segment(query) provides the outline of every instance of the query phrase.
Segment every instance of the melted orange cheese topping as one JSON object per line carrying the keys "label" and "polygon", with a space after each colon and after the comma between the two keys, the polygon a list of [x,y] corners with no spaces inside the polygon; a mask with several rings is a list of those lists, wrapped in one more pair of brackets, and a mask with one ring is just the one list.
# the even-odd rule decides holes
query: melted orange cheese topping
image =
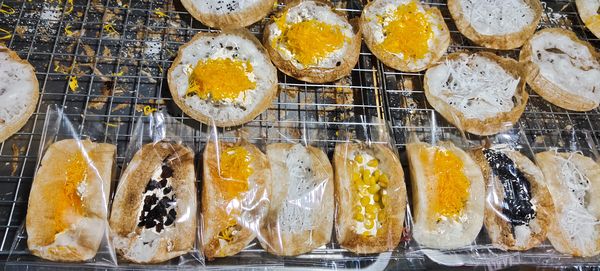
{"label": "melted orange cheese topping", "polygon": [[221,152],[220,161],[220,175],[221,185],[219,186],[226,200],[230,200],[237,197],[242,193],[248,191],[248,179],[253,174],[253,170],[251,166],[252,158],[249,152],[243,147],[239,146],[226,149]]}
{"label": "melted orange cheese topping", "polygon": [[423,165],[432,165],[432,170],[427,178],[432,178],[434,182],[430,182],[431,186],[428,187],[430,198],[430,214],[438,220],[442,217],[452,218],[456,218],[461,215],[469,196],[470,183],[464,173],[462,160],[455,154],[449,151],[441,149],[437,149],[431,158],[427,149],[421,151],[421,158]]}
{"label": "melted orange cheese topping", "polygon": [[87,169],[88,167],[85,158],[80,150],[77,153],[68,159],[64,174],[64,184],[57,194],[55,189],[53,194],[47,196],[53,197],[56,203],[55,208],[55,235],[67,229],[74,222],[72,218],[75,215],[84,215],[84,207],[80,196],[77,191],[77,189],[81,183],[87,181]]}
{"label": "melted orange cheese topping", "polygon": [[[379,45],[385,50],[397,54],[402,54],[404,59],[423,59],[429,50],[429,40],[433,37],[433,32],[431,24],[426,13],[419,11],[416,2],[411,2],[407,4],[399,6],[391,15],[391,20],[383,29],[385,40]],[[382,18],[379,23],[383,23]]]}
{"label": "melted orange cheese topping", "polygon": [[209,99],[220,101],[227,99],[234,100],[242,93],[248,90],[254,89],[257,83],[250,80],[248,74],[253,72],[253,68],[249,61],[245,62],[237,59],[233,60],[228,58],[218,58],[216,59],[200,60],[194,68],[190,76],[188,89],[186,95],[197,95],[202,99]]}
{"label": "melted orange cheese topping", "polygon": [[286,23],[287,12],[280,17],[275,19],[276,24],[283,33],[273,41],[273,47],[278,49],[277,43],[283,43],[286,48],[293,54],[295,59],[303,65],[307,66],[316,64],[323,59],[336,50],[342,48],[346,39],[341,30],[340,26],[327,24],[323,22],[313,19],[296,23],[291,25]]}

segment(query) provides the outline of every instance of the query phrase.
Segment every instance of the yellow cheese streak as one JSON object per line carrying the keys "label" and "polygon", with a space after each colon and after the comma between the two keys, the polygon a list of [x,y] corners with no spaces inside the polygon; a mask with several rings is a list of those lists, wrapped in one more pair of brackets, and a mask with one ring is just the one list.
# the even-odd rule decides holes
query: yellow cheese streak
{"label": "yellow cheese streak", "polygon": [[188,89],[186,95],[188,96],[194,94],[205,100],[209,98],[213,100],[220,101],[227,99],[235,100],[241,93],[256,88],[256,83],[249,78],[248,74],[253,72],[253,68],[249,61],[243,61],[238,59],[222,58],[208,59],[200,60],[194,68],[190,76]]}
{"label": "yellow cheese streak", "polygon": [[438,221],[443,217],[453,219],[461,215],[469,197],[469,193],[470,183],[464,173],[463,162],[457,155],[447,150],[436,148],[432,158],[430,150],[424,149],[420,151],[422,165],[431,167],[426,175],[429,180],[427,187],[430,207],[428,215]]}
{"label": "yellow cheese streak", "polygon": [[346,39],[341,30],[340,26],[327,24],[318,20],[312,19],[292,24],[286,23],[287,13],[283,13],[281,17],[273,19],[282,32],[280,36],[274,39],[272,46],[281,50],[278,44],[280,43],[291,52],[296,60],[304,66],[315,65],[325,58],[331,53],[343,47],[344,43]]}
{"label": "yellow cheese streak", "polygon": [[[383,27],[384,41],[379,45],[385,50],[397,54],[402,54],[405,60],[412,59],[423,59],[429,50],[429,46],[428,42],[432,38],[433,34],[432,26],[429,20],[429,16],[426,12],[419,11],[416,2],[412,2],[399,6],[393,13],[388,15],[392,20]],[[383,23],[383,18],[380,18],[380,23]]]}

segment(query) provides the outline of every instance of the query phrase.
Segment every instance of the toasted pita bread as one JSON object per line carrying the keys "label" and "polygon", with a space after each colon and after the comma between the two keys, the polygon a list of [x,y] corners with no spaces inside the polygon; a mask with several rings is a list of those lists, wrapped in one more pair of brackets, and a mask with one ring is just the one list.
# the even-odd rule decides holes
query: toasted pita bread
{"label": "toasted pita bread", "polygon": [[[593,160],[579,153],[559,153],[552,150],[536,154],[536,162],[544,174],[551,197],[555,207],[555,213],[552,218],[548,234],[548,238],[555,249],[559,252],[581,257],[590,257],[600,254],[600,198],[596,195],[600,195],[600,165]],[[587,180],[578,179],[573,183],[568,183],[566,176],[576,177],[581,173]],[[582,192],[582,200],[580,201],[575,193]]]}
{"label": "toasted pita bread", "polygon": [[[424,87],[427,100],[435,110],[441,114],[445,119],[461,130],[478,135],[492,135],[508,129],[516,123],[524,111],[529,97],[525,89],[525,75],[518,62],[509,58],[504,58],[488,52],[479,52],[472,54],[457,52],[447,56],[445,61],[427,70],[424,80]],[[456,62],[457,68],[448,68]],[[481,84],[478,88],[468,84]],[[449,86],[456,87],[454,91],[449,90]],[[458,68],[462,69],[467,72],[461,72]]]}
{"label": "toasted pita bread", "polygon": [[5,47],[0,44],[0,143],[4,141],[23,127],[34,112],[38,102],[39,96],[39,87],[36,75],[35,70],[27,60],[23,60],[13,51]]}
{"label": "toasted pita bread", "polygon": [[[204,256],[209,259],[234,255],[238,253],[248,245],[256,236],[260,223],[268,210],[269,194],[271,187],[271,174],[270,165],[266,156],[255,146],[245,141],[236,143],[216,142],[208,142],[205,148],[203,162],[202,217],[202,235]],[[239,171],[249,170],[247,180],[232,179],[232,171]],[[233,152],[233,155],[244,155],[239,157],[234,157],[230,164],[223,164],[223,155],[228,152]],[[242,168],[243,161],[248,161],[247,168]],[[226,166],[232,167],[237,165],[237,168],[219,169]],[[240,153],[239,147],[243,149],[247,154]]]}
{"label": "toasted pita bread", "polygon": [[92,259],[96,254],[107,230],[108,200],[116,150],[116,146],[110,144],[96,143],[86,140],[67,139],[56,142],[49,146],[44,155],[34,179],[29,197],[26,220],[27,240],[28,247],[32,254],[51,261],[78,262]]}
{"label": "toasted pita bread", "polygon": [[333,169],[325,153],[319,149],[311,146],[305,147],[299,144],[283,143],[275,143],[267,146],[267,156],[271,165],[273,189],[270,204],[270,209],[261,228],[259,239],[264,249],[270,253],[282,256],[293,256],[309,252],[324,245],[330,241],[333,226],[334,206],[334,194]]}
{"label": "toasted pita bread", "polygon": [[[548,228],[554,212],[554,205],[549,193],[542,173],[538,167],[526,157],[514,150],[502,149],[483,149],[479,148],[472,152],[475,160],[481,168],[487,186],[484,224],[489,237],[494,245],[504,250],[527,250],[537,246],[545,241]],[[507,176],[499,175],[493,168],[498,166],[506,168],[511,174]],[[507,214],[504,208],[511,208],[511,213]],[[507,202],[507,195],[511,195],[512,201]],[[520,202],[524,199],[528,202]]]}
{"label": "toasted pita bread", "polygon": [[[403,230],[406,205],[406,191],[402,166],[398,158],[387,145],[373,144],[369,147],[363,143],[345,143],[336,145],[334,156],[336,215],[336,232],[340,246],[358,254],[377,253],[393,250],[400,242]],[[370,185],[364,183],[362,177],[355,181],[353,176],[360,171],[360,167],[367,167],[372,175],[377,169],[385,176],[383,181],[376,180],[372,185],[380,189],[375,193],[381,200],[376,202],[372,196],[369,197],[374,201],[370,205],[382,207],[383,215],[375,217],[374,233],[365,235],[364,232],[369,232],[365,227],[364,219],[369,219],[362,217],[363,222],[356,220],[355,206],[361,207],[360,216],[367,216],[366,210],[361,205],[361,198],[359,190],[368,192]],[[368,166],[367,157],[378,160],[378,165],[374,167]],[[355,160],[358,155],[363,162],[359,165]]]}
{"label": "toasted pita bread", "polygon": [[[463,247],[472,243],[479,233],[483,225],[485,193],[483,177],[479,168],[469,155],[449,142],[442,142],[437,146],[433,146],[420,142],[406,144],[411,174],[413,205],[413,238],[422,246],[437,249],[451,249]],[[456,217],[449,217],[436,211],[432,206],[436,204],[443,204],[446,200],[437,200],[441,203],[435,203],[435,199],[443,197],[452,199],[452,202],[456,202],[458,195],[447,194],[437,189],[441,183],[434,174],[432,164],[435,164],[433,158],[438,150],[452,153],[463,163],[462,172],[468,182],[468,194],[465,202],[458,211]],[[440,205],[440,208],[455,208],[452,206]],[[422,161],[423,157],[427,157],[427,161]],[[445,181],[456,181],[453,179]]]}
{"label": "toasted pita bread", "polygon": [[134,156],[122,176],[114,198],[110,220],[113,242],[118,254],[127,260],[137,263],[156,263],[163,262],[186,253],[194,247],[196,232],[196,192],[194,166],[194,153],[189,149],[176,143],[161,141],[144,145]]}
{"label": "toasted pita bread", "polygon": [[497,1],[475,0],[448,0],[448,8],[457,27],[462,34],[475,43],[488,48],[506,50],[517,48],[522,46],[534,33],[541,18],[542,12],[542,6],[539,0],[509,0]]}

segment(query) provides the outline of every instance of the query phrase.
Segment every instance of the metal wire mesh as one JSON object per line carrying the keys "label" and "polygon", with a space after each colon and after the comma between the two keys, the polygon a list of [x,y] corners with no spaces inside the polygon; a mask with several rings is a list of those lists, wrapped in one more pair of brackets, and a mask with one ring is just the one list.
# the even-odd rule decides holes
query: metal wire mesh
{"label": "metal wire mesh", "polygon": [[[144,106],[163,107],[180,121],[196,128],[194,141],[198,148],[206,141],[207,126],[192,120],[181,112],[171,101],[166,79],[166,73],[179,47],[199,31],[213,31],[193,19],[177,1],[123,0],[75,0],[72,5],[65,0],[30,1],[0,0],[1,6],[14,8],[14,12],[0,15],[0,28],[8,30],[12,36],[4,40],[7,46],[34,65],[40,83],[41,101],[31,119],[21,131],[0,145],[0,256],[8,253],[14,238],[25,217],[29,190],[33,179],[45,114],[47,106],[53,104],[64,106],[68,117],[81,124],[80,131],[85,133],[87,123],[102,124],[104,135],[100,140],[116,142],[119,154],[123,154],[131,136],[135,117],[143,114]],[[362,126],[354,117],[358,115],[373,116],[390,120],[399,151],[403,153],[407,131],[431,132],[427,123],[434,115],[442,129],[455,132],[455,128],[446,122],[430,108],[425,99],[422,86],[423,73],[403,73],[385,67],[363,46],[359,61],[349,77],[332,84],[307,84],[279,73],[280,93],[267,111],[245,126],[254,139],[268,138],[277,141],[282,131],[317,124],[326,131],[311,139],[327,149],[330,155],[339,138],[336,133],[339,127]],[[584,113],[569,112],[549,104],[530,90],[531,99],[519,123],[532,146],[547,147],[557,145],[566,129],[587,130],[592,141],[598,145],[600,136],[600,112],[596,110]],[[545,6],[542,27],[558,26],[571,28],[583,39],[600,49],[600,41],[586,30],[578,16],[573,1],[543,1]],[[471,43],[457,31],[443,0],[423,1],[440,8],[450,29],[452,40],[450,51],[484,49]],[[361,266],[366,263],[347,263],[334,261],[345,252],[331,244],[302,258],[326,266]],[[346,11],[351,19],[360,16],[362,2],[353,1],[334,1],[339,10]],[[257,246],[246,248],[246,253],[232,260],[251,264],[257,261],[256,255],[267,257]],[[546,134],[557,135],[538,145],[537,137]],[[249,29],[260,35],[263,22],[254,25]],[[500,53],[517,59],[518,49]],[[74,91],[69,85],[69,78],[77,78],[78,86]],[[118,154],[117,164],[122,166],[124,157]],[[319,262],[318,258],[328,258],[334,260]],[[397,267],[410,267],[406,261]]]}

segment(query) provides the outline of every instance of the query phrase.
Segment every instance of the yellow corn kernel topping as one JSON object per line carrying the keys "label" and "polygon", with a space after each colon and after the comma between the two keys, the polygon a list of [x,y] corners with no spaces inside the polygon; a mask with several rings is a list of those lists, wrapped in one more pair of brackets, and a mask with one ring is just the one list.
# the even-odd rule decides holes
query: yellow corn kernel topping
{"label": "yellow corn kernel topping", "polygon": [[188,84],[187,96],[196,95],[200,98],[205,100],[209,98],[216,101],[222,101],[226,99],[235,100],[241,93],[256,88],[256,82],[252,81],[248,75],[253,72],[253,68],[249,61],[244,61],[237,59],[233,60],[229,58],[218,58],[216,59],[200,60],[194,68],[190,76]]}
{"label": "yellow corn kernel topping", "polygon": [[389,178],[378,168],[379,161],[368,156],[357,154],[352,160],[348,160],[348,166],[352,180],[352,190],[358,198],[358,204],[353,209],[353,217],[355,221],[362,225],[363,230],[359,230],[357,233],[367,237],[376,235],[378,227],[387,218],[383,209],[384,207],[383,198],[387,193],[384,188],[388,186]]}
{"label": "yellow corn kernel topping", "polygon": [[[380,45],[384,50],[398,54],[402,53],[404,60],[417,59],[423,59],[429,50],[429,41],[433,35],[433,30],[428,18],[428,14],[419,10],[416,1],[414,1],[400,6],[390,15],[392,19],[383,29],[385,39]],[[383,23],[383,19],[379,20]]]}

